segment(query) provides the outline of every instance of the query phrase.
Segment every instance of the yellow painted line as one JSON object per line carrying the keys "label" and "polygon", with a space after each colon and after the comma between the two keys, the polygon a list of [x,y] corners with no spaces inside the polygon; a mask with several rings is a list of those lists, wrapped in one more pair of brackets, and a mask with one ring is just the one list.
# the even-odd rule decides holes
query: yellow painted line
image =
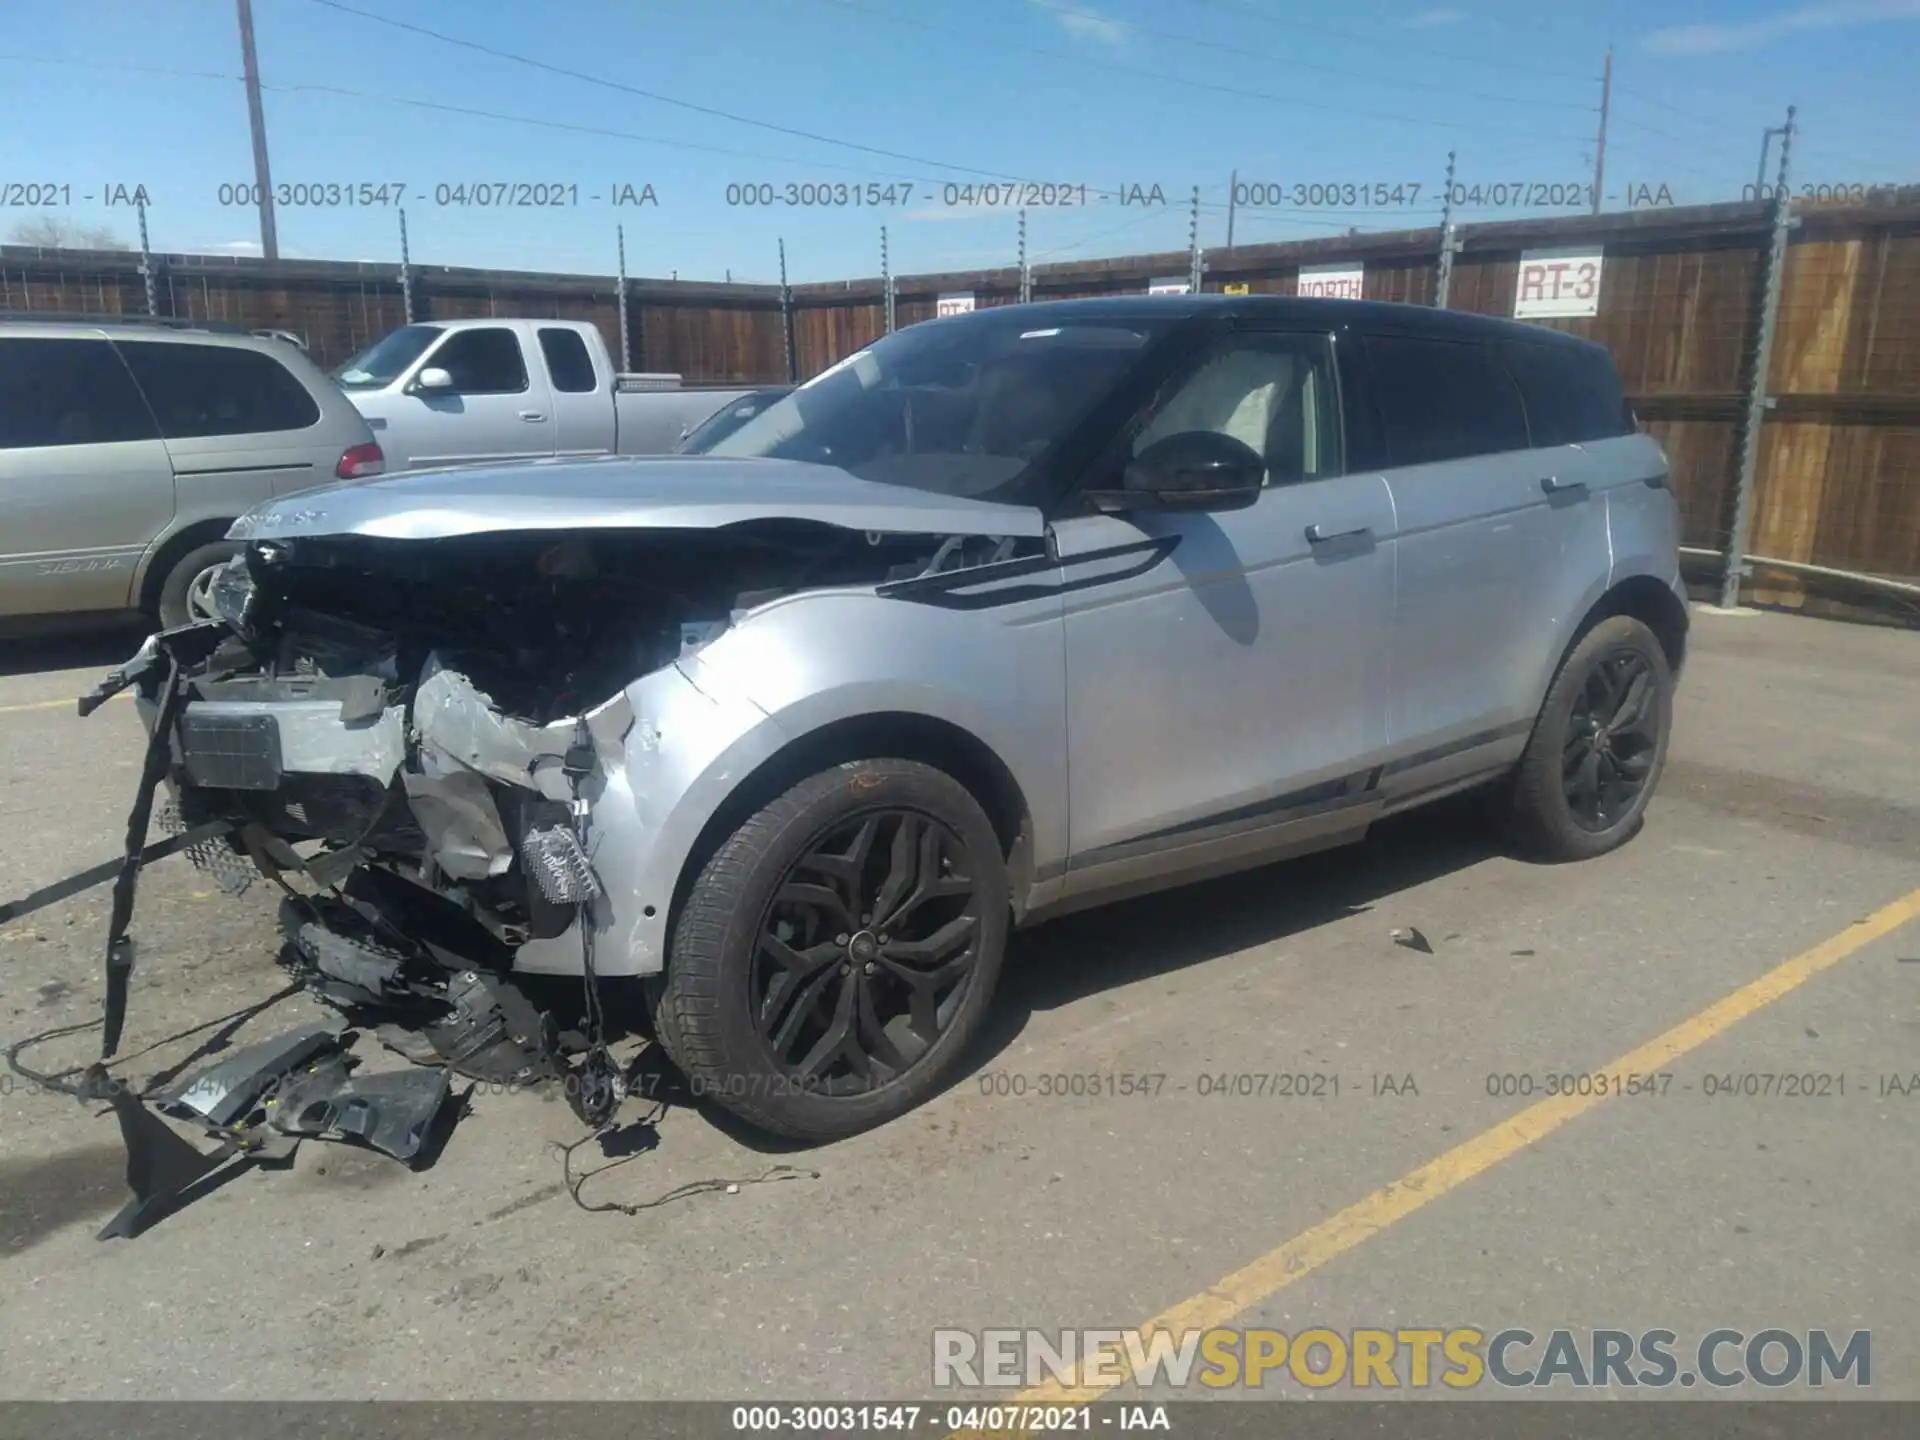
{"label": "yellow painted line", "polygon": [[[69,697],[61,699],[57,699],[3,706],[0,706],[0,714],[20,713],[63,708],[73,709],[77,703],[77,697]],[[124,691],[110,698],[115,700],[132,698],[131,691]]]}
{"label": "yellow painted line", "polygon": [[[1609,1094],[1555,1096],[1532,1105],[1362,1199],[1141,1325],[1136,1332],[1143,1342],[1159,1331],[1180,1332],[1227,1325],[1251,1308],[1606,1101]],[[1595,1073],[1621,1077],[1656,1072],[1880,938],[1920,915],[1920,889],[1916,889],[1820,944],[1783,963]],[[1121,1379],[1071,1384],[1056,1380],[1018,1395],[1017,1404],[1086,1404],[1132,1377],[1123,1344],[1109,1349],[1100,1370]],[[1084,1359],[1074,1379],[1088,1373]]]}

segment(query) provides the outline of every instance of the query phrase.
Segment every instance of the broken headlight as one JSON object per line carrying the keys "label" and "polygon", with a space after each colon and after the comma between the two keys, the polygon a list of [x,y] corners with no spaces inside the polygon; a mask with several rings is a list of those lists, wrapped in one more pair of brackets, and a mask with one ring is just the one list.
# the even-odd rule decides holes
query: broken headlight
{"label": "broken headlight", "polygon": [[244,556],[238,556],[216,572],[211,582],[209,601],[214,613],[235,631],[243,631],[256,596],[256,588]]}

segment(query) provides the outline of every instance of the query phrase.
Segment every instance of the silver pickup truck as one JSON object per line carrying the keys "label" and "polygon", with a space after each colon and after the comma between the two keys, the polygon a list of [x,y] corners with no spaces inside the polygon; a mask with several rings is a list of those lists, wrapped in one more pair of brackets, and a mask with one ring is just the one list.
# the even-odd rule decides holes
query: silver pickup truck
{"label": "silver pickup truck", "polygon": [[665,454],[728,402],[751,392],[745,387],[686,387],[677,375],[617,374],[599,329],[587,322],[528,319],[483,319],[412,324],[393,331],[333,372],[333,377],[371,426],[392,471],[555,457]]}

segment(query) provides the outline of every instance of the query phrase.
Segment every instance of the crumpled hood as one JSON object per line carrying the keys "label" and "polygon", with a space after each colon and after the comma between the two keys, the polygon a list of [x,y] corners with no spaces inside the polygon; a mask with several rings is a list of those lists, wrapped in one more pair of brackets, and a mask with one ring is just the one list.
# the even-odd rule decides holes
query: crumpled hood
{"label": "crumpled hood", "polygon": [[1038,509],[949,496],[862,480],[838,468],[783,460],[712,457],[638,457],[540,460],[504,465],[411,472],[369,481],[348,482],[286,495],[257,507],[234,523],[228,537],[243,540],[331,535],[424,540],[490,532],[595,529],[707,529],[760,519],[810,520],[861,531],[1039,537],[1046,527]]}

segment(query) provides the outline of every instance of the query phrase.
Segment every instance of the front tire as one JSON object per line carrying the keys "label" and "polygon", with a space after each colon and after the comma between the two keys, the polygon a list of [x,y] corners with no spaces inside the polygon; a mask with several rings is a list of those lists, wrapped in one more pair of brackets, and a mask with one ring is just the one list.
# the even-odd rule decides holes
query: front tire
{"label": "front tire", "polygon": [[1526,854],[1548,862],[1590,859],[1618,847],[1637,831],[1664,767],[1671,725],[1673,678],[1663,647],[1646,624],[1629,616],[1613,616],[1592,627],[1571,649],[1549,689],[1512,785],[1510,820],[1515,839]]}
{"label": "front tire", "polygon": [[837,1139],[885,1122],[917,1106],[949,1081],[990,1002],[1001,964],[1009,922],[1008,885],[998,834],[974,797],[948,774],[915,761],[871,759],[842,764],[803,780],[743,823],[702,868],[676,920],[665,976],[652,988],[655,1028],[664,1048],[687,1075],[694,1092],[773,1135],[812,1141]]}

